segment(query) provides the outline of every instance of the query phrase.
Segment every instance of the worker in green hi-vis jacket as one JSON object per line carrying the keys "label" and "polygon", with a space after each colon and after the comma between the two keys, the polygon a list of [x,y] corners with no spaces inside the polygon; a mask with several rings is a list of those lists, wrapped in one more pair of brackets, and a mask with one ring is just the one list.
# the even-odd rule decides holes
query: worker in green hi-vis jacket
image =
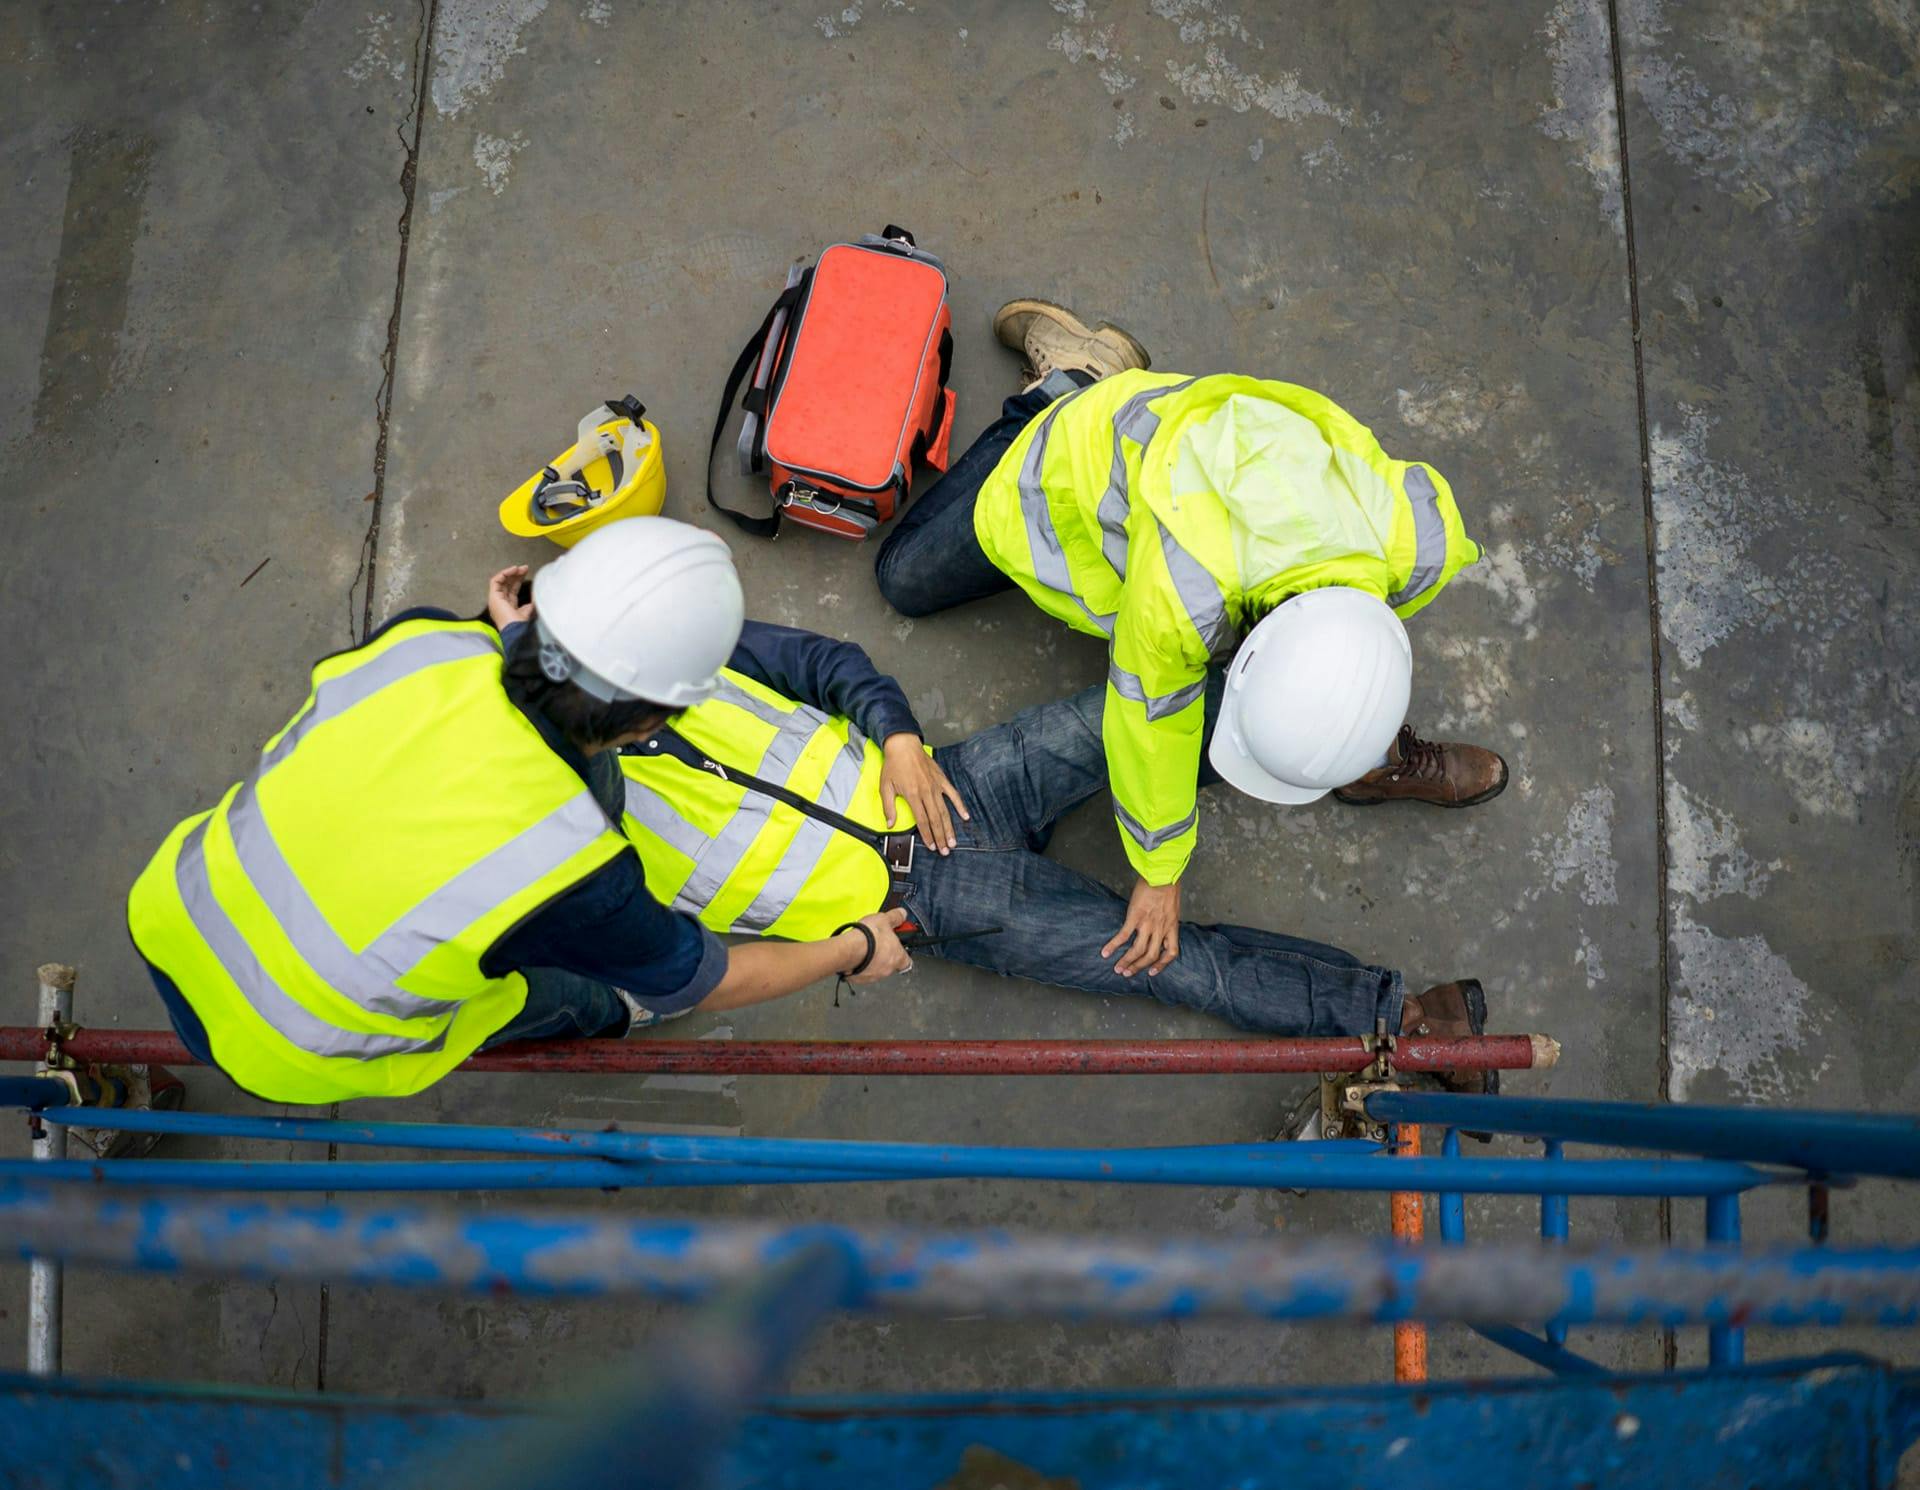
{"label": "worker in green hi-vis jacket", "polygon": [[1208,759],[1227,782],[1263,800],[1302,805],[1333,791],[1355,805],[1408,799],[1459,808],[1487,801],[1505,788],[1506,762],[1483,747],[1421,740],[1405,722],[1412,660],[1402,621],[1428,604],[1478,555],[1444,477],[1430,465],[1390,458],[1364,426],[1322,394],[1291,384],[1234,375],[1194,377],[1149,372],[1145,348],[1113,325],[1090,328],[1063,307],[1028,298],[1003,306],[994,323],[1000,341],[1024,353],[1034,380],[904,518],[877,555],[879,587],[898,610],[917,617],[1018,585],[1047,613],[1110,644],[1102,730],[1117,826],[1137,878],[1124,922],[1106,948],[1124,972],[1161,970],[1179,954],[1179,882],[1195,846],[1207,669],[1229,662],[1226,695]]}

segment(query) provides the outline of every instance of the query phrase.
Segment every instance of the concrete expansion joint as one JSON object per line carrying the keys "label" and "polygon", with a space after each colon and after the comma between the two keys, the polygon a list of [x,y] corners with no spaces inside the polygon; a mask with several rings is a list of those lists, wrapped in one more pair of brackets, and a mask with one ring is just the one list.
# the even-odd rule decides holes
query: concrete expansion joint
{"label": "concrete expansion joint", "polygon": [[433,30],[439,0],[421,0],[414,52],[414,84],[409,113],[411,133],[405,124],[396,126],[395,135],[403,150],[399,181],[403,207],[395,224],[398,243],[394,294],[380,361],[381,378],[373,398],[376,428],[371,489],[366,499],[371,507],[358,564],[348,592],[348,630],[350,642],[357,644],[371,634],[381,515],[383,509],[391,414],[413,214],[415,206],[420,145],[430,87]]}
{"label": "concrete expansion joint", "polygon": [[[1672,994],[1669,948],[1669,830],[1666,811],[1667,769],[1659,561],[1636,230],[1632,200],[1626,84],[1620,29],[1619,0],[1607,0],[1608,42],[1611,55],[1618,146],[1638,442],[1643,503],[1651,667],[1656,879],[1655,923],[1659,1010],[1657,1102],[1670,1102],[1672,1086],[1671,1024]],[[1671,1245],[1673,1235],[1673,1210],[1670,1198],[1662,1197],[1657,1205],[1661,1242]],[[1668,1326],[1662,1336],[1663,1367],[1670,1371],[1677,1367],[1677,1336]]]}

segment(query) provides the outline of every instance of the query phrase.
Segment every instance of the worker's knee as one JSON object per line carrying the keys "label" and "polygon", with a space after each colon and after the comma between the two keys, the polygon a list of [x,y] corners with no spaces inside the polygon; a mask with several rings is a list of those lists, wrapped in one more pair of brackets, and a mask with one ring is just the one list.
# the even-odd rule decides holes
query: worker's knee
{"label": "worker's knee", "polygon": [[890,606],[903,616],[917,619],[930,615],[942,608],[931,594],[927,585],[918,581],[914,573],[914,565],[903,561],[896,540],[900,535],[896,534],[883,543],[875,561],[875,574],[878,589]]}

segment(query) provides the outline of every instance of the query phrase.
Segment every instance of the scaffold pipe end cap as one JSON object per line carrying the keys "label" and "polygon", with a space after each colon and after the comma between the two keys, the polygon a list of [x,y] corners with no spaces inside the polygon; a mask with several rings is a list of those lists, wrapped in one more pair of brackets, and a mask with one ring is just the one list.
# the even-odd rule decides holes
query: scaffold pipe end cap
{"label": "scaffold pipe end cap", "polygon": [[1529,1036],[1532,1046],[1532,1065],[1534,1069],[1550,1068],[1557,1064],[1562,1048],[1557,1040],[1541,1034],[1534,1034]]}

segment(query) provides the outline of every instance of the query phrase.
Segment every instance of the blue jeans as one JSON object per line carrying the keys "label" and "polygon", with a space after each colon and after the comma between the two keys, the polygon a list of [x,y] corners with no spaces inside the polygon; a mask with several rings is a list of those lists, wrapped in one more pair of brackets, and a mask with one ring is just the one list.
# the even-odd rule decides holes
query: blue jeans
{"label": "blue jeans", "polygon": [[[1043,856],[1057,819],[1107,786],[1101,731],[1105,686],[1096,686],[1068,699],[1027,710],[1012,720],[934,753],[973,814],[970,821],[956,819],[957,846],[949,857],[917,852],[902,901],[914,921],[935,936],[1001,926],[998,934],[927,950],[1004,975],[1107,995],[1142,996],[1217,1016],[1243,1029],[1277,1035],[1340,1035],[1372,1032],[1379,1018],[1398,1031],[1405,992],[1400,972],[1363,964],[1348,952],[1323,944],[1248,927],[1181,923],[1179,956],[1158,975],[1121,976],[1099,950],[1123,924],[1127,902],[1102,883]],[[1208,729],[1218,710],[1221,674],[1209,679]]]}
{"label": "blue jeans", "polygon": [[1059,396],[1094,381],[1087,373],[1054,371],[1037,387],[1004,400],[1002,417],[986,429],[957,461],[900,517],[876,554],[876,577],[883,596],[903,615],[920,617],[1012,588],[1015,583],[986,557],[974,533],[974,509],[979,490],[1024,428]]}

